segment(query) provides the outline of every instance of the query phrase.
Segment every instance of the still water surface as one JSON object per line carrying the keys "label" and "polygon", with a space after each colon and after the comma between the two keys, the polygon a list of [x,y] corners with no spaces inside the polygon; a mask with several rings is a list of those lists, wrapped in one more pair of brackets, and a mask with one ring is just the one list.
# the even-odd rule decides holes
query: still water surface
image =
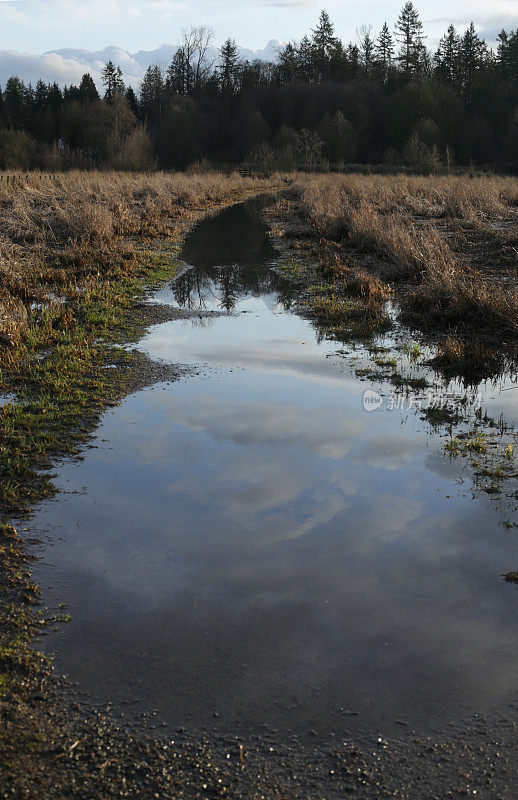
{"label": "still water surface", "polygon": [[[159,301],[184,308],[226,312],[220,316],[175,321],[155,326],[139,345],[154,358],[194,366],[197,374],[139,392],[106,414],[84,461],[63,465],[57,482],[66,494],[39,507],[33,526],[47,538],[35,573],[50,607],[65,602],[73,620],[44,638],[42,647],[55,655],[55,664],[98,702],[110,700],[127,714],[156,709],[169,725],[197,730],[206,725],[228,731],[269,728],[324,734],[357,726],[387,733],[397,729],[397,719],[423,732],[477,713],[515,714],[518,592],[500,577],[517,565],[517,532],[504,530],[487,496],[470,496],[468,475],[442,455],[443,440],[414,413],[382,410],[367,414],[361,400],[368,383],[360,381],[346,364],[336,343],[320,339],[311,323],[290,312],[290,288],[269,268],[275,256],[261,222],[261,203],[249,203],[228,210],[200,224],[189,236],[182,257],[192,268],[156,296]],[[487,393],[488,403],[516,420],[518,391],[499,395],[498,387]]]}

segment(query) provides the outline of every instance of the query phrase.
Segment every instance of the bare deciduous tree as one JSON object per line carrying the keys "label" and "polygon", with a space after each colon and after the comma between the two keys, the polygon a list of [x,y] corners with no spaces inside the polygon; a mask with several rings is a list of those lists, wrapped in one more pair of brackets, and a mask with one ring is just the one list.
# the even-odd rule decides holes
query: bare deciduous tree
{"label": "bare deciduous tree", "polygon": [[188,78],[189,84],[187,93],[197,92],[212,72],[215,63],[216,57],[210,57],[209,53],[214,37],[214,30],[208,26],[192,26],[189,28],[183,28],[181,32],[181,40],[180,47],[184,54],[186,65],[186,71]]}

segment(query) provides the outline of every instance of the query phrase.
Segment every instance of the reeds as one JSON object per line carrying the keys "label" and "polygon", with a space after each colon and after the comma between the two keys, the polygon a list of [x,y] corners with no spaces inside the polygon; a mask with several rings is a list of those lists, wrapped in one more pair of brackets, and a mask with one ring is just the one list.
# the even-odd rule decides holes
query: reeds
{"label": "reeds", "polygon": [[[518,334],[518,252],[512,245],[518,238],[518,181],[513,178],[491,177],[420,177],[398,176],[327,175],[299,178],[293,187],[299,198],[298,223],[305,224],[307,233],[338,244],[344,253],[354,253],[357,272],[374,274],[383,281],[402,284],[401,305],[407,315],[436,324],[441,319],[448,324],[464,323],[492,328],[505,333]],[[500,280],[499,268],[504,262],[505,249],[506,280]],[[361,258],[366,255],[374,258],[367,266]]]}
{"label": "reeds", "polygon": [[38,173],[0,175],[0,347],[15,345],[25,335],[32,319],[43,307],[66,301],[71,302],[87,290],[89,282],[112,278],[131,271],[136,262],[135,237],[175,236],[179,224],[198,210],[207,208],[276,186],[276,177],[268,181],[232,174],[144,174],[71,172],[53,175]]}

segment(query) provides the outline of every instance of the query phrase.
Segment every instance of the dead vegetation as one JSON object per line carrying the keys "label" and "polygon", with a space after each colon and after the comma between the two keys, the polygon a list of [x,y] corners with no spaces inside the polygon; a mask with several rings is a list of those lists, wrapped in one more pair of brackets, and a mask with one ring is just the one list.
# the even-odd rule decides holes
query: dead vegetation
{"label": "dead vegetation", "polygon": [[276,186],[275,178],[267,182],[235,174],[148,174],[71,172],[52,176],[40,173],[0,175],[0,350],[15,346],[26,334],[34,318],[47,306],[60,307],[86,295],[93,284],[130,273],[138,261],[134,241],[156,237],[174,238],[179,224],[195,212]]}
{"label": "dead vegetation", "polygon": [[340,280],[353,288],[359,281],[366,291],[371,280],[375,282],[373,290],[379,295],[395,286],[403,315],[415,322],[450,328],[463,325],[486,329],[506,335],[516,335],[518,330],[518,181],[513,178],[487,177],[418,177],[400,176],[326,175],[300,178],[294,183],[288,208],[283,204],[279,215],[286,223],[286,231],[300,238],[318,237],[325,269],[329,268],[328,249],[334,247],[333,280]]}

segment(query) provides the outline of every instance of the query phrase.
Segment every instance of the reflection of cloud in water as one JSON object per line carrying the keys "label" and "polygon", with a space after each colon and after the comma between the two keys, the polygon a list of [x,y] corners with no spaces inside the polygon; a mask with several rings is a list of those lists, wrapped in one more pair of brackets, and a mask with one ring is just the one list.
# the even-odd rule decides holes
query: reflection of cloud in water
{"label": "reflection of cloud in water", "polygon": [[[204,499],[227,524],[221,523],[229,539],[236,537],[238,548],[248,550],[299,537],[318,529],[323,524],[343,516],[350,503],[350,499],[332,479],[321,482],[313,469],[302,460],[296,460],[281,456],[272,460],[250,462],[245,456],[238,453],[225,462],[225,467],[215,480],[215,484],[204,493]],[[194,502],[198,491],[191,482],[170,487],[170,493],[191,497]]]}
{"label": "reflection of cloud in water", "polygon": [[[513,639],[514,616],[504,614],[499,583],[487,584],[487,574],[498,570],[498,552],[487,544],[488,519],[462,508],[455,517],[443,510],[443,518],[427,514],[427,499],[377,494],[377,507],[370,501],[363,475],[341,526],[335,517],[345,509],[338,496],[314,491],[311,516],[301,521],[301,527],[318,525],[319,537],[286,540],[243,538],[243,531],[218,522],[218,509],[209,503],[212,528],[198,534],[171,509],[169,523],[161,512],[143,537],[130,486],[126,486],[128,504],[117,502],[114,482],[104,482],[106,504],[120,520],[102,532],[83,529],[83,520],[90,520],[87,498],[73,498],[76,513],[79,500],[82,537],[70,536],[65,563],[58,564],[61,576],[86,598],[71,610],[79,628],[93,631],[95,652],[104,657],[90,667],[94,677],[102,668],[117,675],[123,698],[130,694],[126,683],[134,668],[126,653],[149,650],[150,669],[137,679],[150,703],[161,705],[156,697],[172,679],[189,686],[191,647],[220,674],[212,688],[204,682],[196,702],[226,702],[227,692],[238,693],[245,707],[264,695],[266,709],[287,692],[305,691],[316,685],[323,687],[313,713],[327,715],[326,702],[336,708],[349,693],[365,719],[374,702],[377,716],[426,715],[428,706],[464,702],[476,707],[513,691],[515,675]],[[106,621],[113,617],[121,650],[106,646]],[[229,687],[224,679],[230,664],[249,663],[246,674],[238,670]],[[72,659],[83,652],[70,628]],[[100,483],[90,491],[90,498],[103,499]],[[241,506],[227,512],[243,514]],[[466,551],[470,551],[470,566],[466,565]],[[182,541],[177,539],[180,524]]]}
{"label": "reflection of cloud in water", "polygon": [[204,342],[203,347],[197,348],[190,347],[187,353],[182,349],[180,338],[173,343],[165,345],[159,342],[153,342],[153,347],[144,348],[152,357],[180,363],[212,364],[231,367],[244,366],[258,371],[297,376],[306,379],[316,379],[348,386],[361,397],[365,387],[358,386],[357,382],[345,375],[340,360],[317,358],[312,354],[305,352],[303,344],[299,340],[300,352],[290,352],[289,342],[284,350],[282,345],[272,345],[272,350],[239,344],[222,349],[216,345],[212,348]]}
{"label": "reflection of cloud in water", "polygon": [[464,460],[451,458],[445,455],[442,443],[435,451],[431,452],[426,456],[425,461],[427,468],[436,475],[446,478],[457,480],[462,476],[469,487],[471,479],[464,466]]}
{"label": "reflection of cloud in water", "polygon": [[196,406],[173,403],[166,397],[163,401],[164,411],[175,424],[184,426],[194,431],[207,433],[215,441],[231,442],[243,446],[262,444],[281,448],[292,447],[307,449],[324,458],[342,458],[349,452],[354,442],[367,427],[367,419],[359,421],[346,414],[345,410],[332,407],[323,407],[317,412],[312,408],[306,408],[292,403],[244,402],[229,405],[223,404],[217,396],[206,395],[199,398]]}
{"label": "reflection of cloud in water", "polygon": [[239,335],[236,337],[236,318],[225,316],[210,319],[211,327],[210,336],[202,329],[192,326],[191,321],[178,321],[155,326],[140,345],[152,357],[174,362],[213,364],[231,366],[246,366],[255,370],[277,374],[295,375],[307,379],[314,378],[342,383],[347,390],[361,395],[364,388],[355,380],[344,375],[342,360],[323,357],[337,351],[336,343],[328,342],[316,343],[313,327],[308,321],[289,314],[280,315],[273,313],[259,300],[251,300],[244,308],[251,313],[239,314]]}
{"label": "reflection of cloud in water", "polygon": [[484,408],[490,416],[492,416],[497,421],[502,413],[507,423],[514,427],[518,427],[518,387],[502,392],[496,391],[492,392],[490,398],[484,404]]}
{"label": "reflection of cloud in water", "polygon": [[399,437],[395,434],[381,433],[373,437],[363,439],[361,448],[354,453],[353,460],[358,461],[368,462],[374,467],[381,467],[386,470],[399,470],[403,464],[415,460],[418,455],[422,454],[423,446],[423,441],[421,437],[412,438],[408,437]]}
{"label": "reflection of cloud in water", "polygon": [[[144,342],[152,354],[169,360],[249,367],[246,371],[213,370],[209,380],[200,377],[132,396],[122,407],[105,416],[98,437],[110,442],[86,453],[84,462],[63,465],[63,488],[89,487],[86,495],[67,495],[61,502],[44,504],[36,523],[53,531],[54,544],[37,569],[44,582],[60,581],[59,599],[69,603],[74,622],[58,635],[66,670],[72,661],[74,676],[85,675],[94,691],[106,676],[115,676],[116,693],[144,695],[156,707],[171,706],[171,719],[177,719],[179,697],[187,697],[188,714],[211,714],[215,700],[228,711],[241,702],[246,720],[265,709],[301,692],[296,719],[320,714],[326,732],[339,705],[357,704],[376,721],[384,714],[428,715],[421,707],[447,709],[465,699],[471,706],[491,707],[514,687],[515,595],[499,579],[510,559],[510,542],[485,504],[437,493],[437,487],[452,489],[452,474],[424,449],[429,439],[418,419],[404,426],[398,413],[364,414],[360,397],[369,384],[343,375],[339,360],[323,357],[336,351],[337,343],[317,344],[311,324],[295,316],[274,314],[276,294],[265,298],[244,297],[237,307],[250,313],[212,319],[210,332],[198,329],[189,320],[156,326]],[[254,276],[243,271],[238,280],[252,293]],[[273,708],[270,723],[279,718],[279,709]]]}
{"label": "reflection of cloud in water", "polygon": [[362,522],[362,535],[356,540],[360,549],[365,555],[371,549],[384,542],[392,542],[398,539],[405,539],[419,529],[419,524],[422,524],[426,507],[422,500],[414,499],[411,489],[407,484],[404,492],[397,496],[377,493],[371,496],[364,489],[365,497],[369,499],[366,512]]}

